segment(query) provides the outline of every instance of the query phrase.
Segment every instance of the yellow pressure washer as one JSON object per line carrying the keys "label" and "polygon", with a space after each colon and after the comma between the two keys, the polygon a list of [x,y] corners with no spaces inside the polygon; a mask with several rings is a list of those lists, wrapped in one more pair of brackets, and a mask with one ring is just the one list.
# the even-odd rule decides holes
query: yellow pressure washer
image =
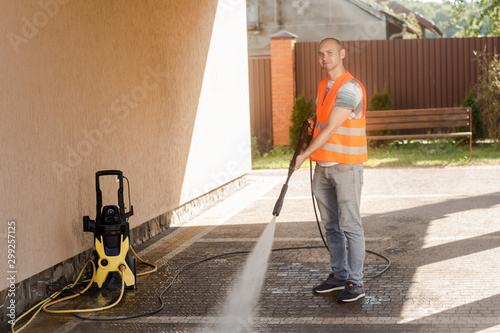
{"label": "yellow pressure washer", "polygon": [[[41,311],[55,314],[72,313],[80,319],[102,321],[123,320],[158,313],[163,307],[163,301],[160,296],[161,307],[154,311],[134,316],[115,318],[104,318],[82,317],[77,313],[88,313],[101,311],[109,309],[119,304],[124,294],[125,289],[135,289],[137,276],[143,276],[155,272],[158,268],[153,264],[139,258],[130,244],[130,239],[128,218],[133,215],[133,207],[130,203],[130,186],[128,186],[128,195],[130,211],[126,212],[123,196],[123,179],[129,180],[118,170],[104,170],[96,173],[97,213],[95,221],[86,216],[83,217],[83,232],[94,232],[94,239],[95,251],[93,260],[87,261],[81,270],[75,282],[60,289],[16,318],[11,325],[11,333],[18,333],[28,326]],[[48,308],[59,303],[71,300],[81,295],[89,289],[121,289],[120,296],[111,304],[105,306],[80,309],[60,309],[54,310]],[[100,176],[115,176],[119,183],[118,194],[118,205],[107,205],[102,208],[102,194],[99,181]],[[71,290],[80,283],[86,283],[86,287],[78,292],[73,291],[71,295],[62,298],[58,298],[63,292]],[[154,269],[136,274],[136,260]],[[90,280],[80,281],[87,267],[92,267],[92,276]],[[17,329],[20,321],[27,317],[31,313],[33,313],[30,319]]]}
{"label": "yellow pressure washer", "polygon": [[[130,239],[128,218],[133,215],[133,206],[129,204],[129,211],[125,212],[125,207],[123,195],[123,175],[122,171],[116,170],[104,170],[96,172],[96,192],[97,202],[96,207],[97,213],[95,221],[86,216],[83,217],[83,232],[94,232],[94,239],[95,251],[97,255],[94,260],[97,267],[97,271],[92,288],[103,288],[116,289],[121,287],[123,278],[126,289],[134,289],[136,285],[136,258],[129,254],[130,244]],[[114,205],[107,205],[102,208],[102,193],[99,180],[101,176],[115,176],[119,184],[118,193],[118,206]]]}

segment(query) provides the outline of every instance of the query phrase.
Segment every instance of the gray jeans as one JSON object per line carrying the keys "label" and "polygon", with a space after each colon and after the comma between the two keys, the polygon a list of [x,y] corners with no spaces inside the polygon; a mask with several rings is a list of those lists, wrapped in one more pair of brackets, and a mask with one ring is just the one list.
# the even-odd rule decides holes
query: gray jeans
{"label": "gray jeans", "polygon": [[[363,267],[365,256],[365,244],[364,233],[360,213],[360,201],[363,182],[363,164],[348,165],[343,163],[327,167],[316,165],[313,181],[313,192],[317,200],[322,221],[326,230],[326,238],[330,253],[331,270],[337,279],[352,282],[359,286],[363,286]],[[348,250],[346,249],[346,238]]]}

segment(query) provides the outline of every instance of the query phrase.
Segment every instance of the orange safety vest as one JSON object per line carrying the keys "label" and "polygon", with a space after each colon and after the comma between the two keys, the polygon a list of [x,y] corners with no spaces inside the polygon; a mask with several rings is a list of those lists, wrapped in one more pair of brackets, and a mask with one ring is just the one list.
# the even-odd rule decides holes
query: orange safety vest
{"label": "orange safety vest", "polygon": [[366,102],[367,98],[364,86],[348,72],[346,72],[335,80],[327,95],[323,100],[326,91],[329,77],[319,83],[318,92],[317,111],[316,109],[317,120],[313,135],[313,141],[326,125],[329,116],[334,106],[339,89],[347,82],[354,79],[359,83],[362,89],[363,95],[363,114],[361,118],[357,119],[346,119],[324,146],[319,149],[309,156],[310,160],[315,161],[326,161],[344,164],[359,164],[367,161],[366,119],[365,118]]}

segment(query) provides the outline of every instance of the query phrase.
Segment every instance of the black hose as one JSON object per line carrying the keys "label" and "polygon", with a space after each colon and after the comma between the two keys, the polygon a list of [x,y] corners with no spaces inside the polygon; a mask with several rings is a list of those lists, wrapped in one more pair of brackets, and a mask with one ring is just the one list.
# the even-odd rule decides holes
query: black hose
{"label": "black hose", "polygon": [[[156,314],[164,308],[163,296],[172,286],[182,272],[189,267],[204,262],[226,256],[251,253],[248,251],[235,251],[212,256],[185,264],[177,271],[172,280],[164,290],[159,295],[160,306],[155,310],[145,313],[126,317],[108,318],[93,318],[83,317],[75,313],[74,315],[78,318],[86,320],[97,321],[121,321]],[[281,210],[288,187],[288,182],[295,169],[296,158],[300,153],[307,138],[308,122],[307,120],[303,122],[298,143],[290,163],[288,175],[273,210],[273,215],[277,217]],[[328,246],[323,234],[318,217],[315,198],[312,189],[312,181],[313,177],[312,172],[312,163],[310,160],[310,170],[311,192],[312,199],[317,225],[324,245],[316,246],[307,246],[278,248],[272,249],[273,252],[278,251],[299,250],[321,248],[325,247],[328,251]],[[384,259],[387,261],[387,265],[383,270],[376,274],[367,276],[365,274],[365,278],[374,278],[381,275],[390,267],[392,263],[390,259],[383,255],[370,250],[366,250],[367,253],[371,253]]]}
{"label": "black hose", "polygon": [[319,221],[319,219],[316,206],[316,200],[313,191],[312,181],[313,177],[312,170],[312,161],[310,161],[310,176],[311,190],[311,194],[312,202],[314,210],[316,220],[318,229],[322,240],[324,245],[329,252],[329,248],[323,234]]}
{"label": "black hose", "polygon": [[[140,317],[149,316],[157,313],[163,309],[165,305],[163,298],[165,294],[173,285],[182,272],[191,266],[205,262],[211,260],[223,257],[241,254],[247,254],[251,252],[250,250],[245,250],[243,251],[237,251],[224,253],[212,256],[202,259],[196,261],[190,262],[180,267],[176,274],[174,276],[172,280],[160,294],[158,297],[159,298],[160,306],[156,309],[149,312],[144,313],[125,317],[107,318],[84,317],[74,312],[74,316],[80,319],[94,321],[120,321],[132,319]],[[281,251],[296,250],[311,249],[324,248],[323,244],[318,246],[305,246],[293,247],[277,248],[270,250],[274,252]],[[365,276],[368,278],[372,278],[380,275],[388,269],[390,265],[390,261],[389,259],[381,255],[371,251],[366,251],[380,256],[386,259],[389,263],[389,265],[381,272],[371,276]],[[88,302],[88,301],[79,306],[79,308]],[[102,292],[101,290],[96,297]]]}
{"label": "black hose", "polygon": [[[132,319],[140,317],[149,316],[157,313],[163,309],[165,304],[162,298],[165,294],[173,285],[182,272],[191,266],[222,257],[243,254],[247,254],[251,252],[250,250],[246,250],[242,251],[237,251],[224,253],[212,256],[185,264],[177,271],[172,280],[160,294],[158,297],[161,305],[156,309],[149,312],[125,317],[107,318],[98,318],[84,317],[74,312],[75,317],[85,320],[96,321],[119,321]],[[313,249],[323,248],[327,245],[323,246],[324,245],[313,246],[307,246],[289,247],[272,249],[273,252],[294,250]],[[366,249],[366,252],[379,256],[386,260],[388,263],[384,269],[378,273],[373,275],[365,276],[365,278],[374,278],[384,273],[391,265],[390,259],[378,253]],[[323,235],[320,228],[320,232],[323,239]],[[80,306],[82,306],[89,301],[87,301]],[[101,290],[97,296],[102,292]],[[319,220],[318,225],[319,227]]]}

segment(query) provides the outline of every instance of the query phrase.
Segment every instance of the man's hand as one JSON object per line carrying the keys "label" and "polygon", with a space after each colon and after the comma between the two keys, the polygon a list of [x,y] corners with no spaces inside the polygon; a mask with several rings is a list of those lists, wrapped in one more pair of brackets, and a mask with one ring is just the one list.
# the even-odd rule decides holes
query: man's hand
{"label": "man's hand", "polygon": [[[340,126],[347,118],[352,110],[343,108],[336,107],[332,111],[327,121],[325,128],[319,133],[315,139],[303,153],[297,156],[296,161],[295,170],[299,169],[305,160],[313,153],[324,145]],[[316,117],[307,119],[310,125],[308,129],[312,132],[316,122]]]}
{"label": "man's hand", "polygon": [[300,168],[301,166],[308,157],[308,155],[304,154],[301,154],[296,157],[295,170],[301,169]]}
{"label": "man's hand", "polygon": [[312,135],[313,133],[316,122],[316,114],[315,116],[308,119],[307,120],[309,124],[308,131],[308,135]]}

